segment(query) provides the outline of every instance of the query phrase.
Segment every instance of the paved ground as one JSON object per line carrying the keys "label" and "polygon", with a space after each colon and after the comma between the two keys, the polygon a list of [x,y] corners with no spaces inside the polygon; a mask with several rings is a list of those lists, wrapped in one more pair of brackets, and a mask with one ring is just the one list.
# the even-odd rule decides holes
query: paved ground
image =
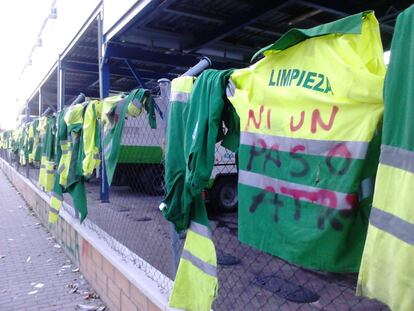
{"label": "paved ground", "polygon": [[0,298],[0,311],[19,310],[43,310],[47,311],[56,310],[83,310],[87,308],[81,305],[102,306],[99,310],[103,310],[103,304],[96,296],[75,266],[70,262],[49,233],[39,224],[38,220],[28,208],[23,200],[16,190],[0,170]]}

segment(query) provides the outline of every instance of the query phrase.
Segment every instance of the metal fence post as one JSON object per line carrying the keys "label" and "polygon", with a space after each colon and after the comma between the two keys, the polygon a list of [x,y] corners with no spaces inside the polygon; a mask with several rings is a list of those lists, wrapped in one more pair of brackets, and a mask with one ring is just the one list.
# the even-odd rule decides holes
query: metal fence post
{"label": "metal fence post", "polygon": [[[99,72],[99,79],[100,99],[102,100],[109,95],[110,73],[109,69],[109,65],[105,57],[105,47],[103,35],[103,24],[102,13],[100,13],[97,18],[98,28],[98,50]],[[109,186],[107,178],[106,170],[105,159],[103,151],[103,129],[101,124],[100,128],[101,134],[101,150],[100,154],[101,160],[99,169],[100,177],[100,199],[103,204],[109,202]]]}
{"label": "metal fence post", "polygon": [[65,72],[62,66],[61,54],[58,58],[57,79],[57,102],[58,100],[57,107],[57,111],[61,111],[65,103]]}
{"label": "metal fence post", "polygon": [[210,67],[211,67],[212,63],[210,59],[208,57],[204,56],[203,56],[198,63],[181,75],[184,76],[195,76],[199,75],[202,71]]}
{"label": "metal fence post", "polygon": [[[163,78],[158,80],[159,88],[160,88],[161,104],[162,105],[161,110],[163,111],[164,117],[162,120],[163,131],[164,133],[164,138],[166,135],[168,122],[169,108],[169,104],[171,88],[171,82],[169,79]],[[163,149],[165,149],[165,140],[163,143]]]}

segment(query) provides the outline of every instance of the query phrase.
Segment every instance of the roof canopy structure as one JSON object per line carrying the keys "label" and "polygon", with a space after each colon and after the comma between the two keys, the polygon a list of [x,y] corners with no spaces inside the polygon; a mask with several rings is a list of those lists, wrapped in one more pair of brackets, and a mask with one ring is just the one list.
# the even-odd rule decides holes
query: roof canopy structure
{"label": "roof canopy structure", "polygon": [[[149,88],[156,86],[156,81],[161,78],[173,79],[197,63],[200,57],[207,56],[213,61],[213,68],[239,68],[249,65],[251,58],[257,50],[275,41],[290,28],[308,28],[335,20],[345,16],[367,10],[374,10],[380,24],[382,40],[385,50],[389,49],[396,17],[400,11],[408,7],[412,1],[363,0],[355,1],[330,1],[326,0],[306,1],[220,0],[201,0],[196,2],[189,0],[149,0],[137,2],[130,10],[133,14],[125,14],[103,35],[101,13],[105,8],[105,1],[93,12],[82,28],[28,100],[28,105],[31,114],[40,114],[49,106],[58,107],[69,103],[81,92],[90,97],[99,97],[101,86],[102,95],[106,97],[109,93],[128,91],[138,86]],[[102,60],[101,71],[99,64],[100,56]]]}

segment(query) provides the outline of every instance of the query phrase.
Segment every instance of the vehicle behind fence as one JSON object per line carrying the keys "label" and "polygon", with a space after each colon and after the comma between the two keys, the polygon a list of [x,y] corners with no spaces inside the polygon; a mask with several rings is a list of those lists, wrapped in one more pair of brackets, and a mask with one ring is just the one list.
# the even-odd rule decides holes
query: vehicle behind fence
{"label": "vehicle behind fence", "polygon": [[[375,310],[388,310],[387,307],[373,300],[355,296],[357,274],[340,274],[319,272],[302,268],[243,244],[238,239],[237,194],[237,178],[236,155],[221,147],[217,147],[215,165],[209,186],[205,193],[218,259],[218,270],[219,286],[217,298],[213,306],[213,310]],[[120,159],[116,171],[113,184],[110,189],[108,203],[102,203],[100,199],[100,179],[98,171],[86,184],[89,216],[83,224],[92,229],[126,260],[131,261],[149,277],[158,283],[160,290],[167,293],[171,291],[183,244],[185,234],[177,234],[170,223],[164,219],[159,209],[159,205],[164,196],[164,157],[165,135],[168,112],[168,91],[161,86],[161,97],[156,98],[157,106],[157,129],[151,130],[144,114],[136,118],[129,118],[124,127]],[[23,175],[36,185],[39,172],[39,163],[21,166],[17,156],[9,150],[1,150],[1,157],[12,165]],[[69,195],[65,194],[65,201],[72,203]],[[74,215],[73,210],[67,211]]]}

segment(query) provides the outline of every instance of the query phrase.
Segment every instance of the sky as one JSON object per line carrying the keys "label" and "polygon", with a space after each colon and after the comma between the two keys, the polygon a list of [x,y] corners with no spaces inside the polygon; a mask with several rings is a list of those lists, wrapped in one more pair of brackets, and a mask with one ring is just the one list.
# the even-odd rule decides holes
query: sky
{"label": "sky", "polygon": [[22,84],[18,82],[20,75],[25,64],[27,63],[30,52],[35,43],[42,24],[44,19],[48,16],[52,0],[14,0],[12,1],[0,1],[0,37],[2,42],[0,52],[0,66],[1,70],[0,79],[0,92],[1,96],[0,107],[0,128],[10,128],[14,127],[19,108],[17,101]]}

